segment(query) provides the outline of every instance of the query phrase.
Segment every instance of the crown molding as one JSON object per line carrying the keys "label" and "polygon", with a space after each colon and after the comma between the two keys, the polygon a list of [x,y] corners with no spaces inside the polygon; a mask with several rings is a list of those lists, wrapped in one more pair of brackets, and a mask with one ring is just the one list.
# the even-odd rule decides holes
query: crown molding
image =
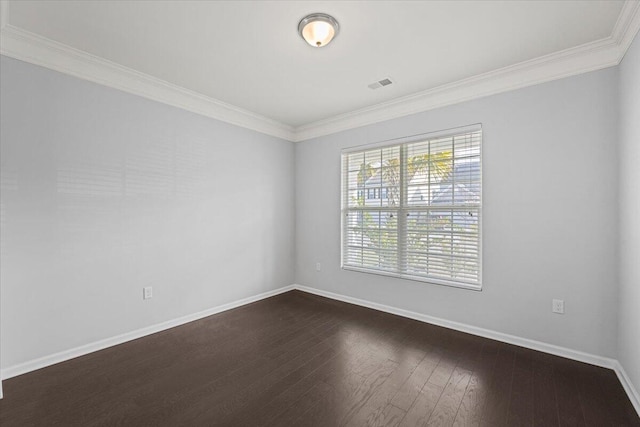
{"label": "crown molding", "polygon": [[615,40],[619,47],[619,62],[621,61],[631,45],[634,39],[640,30],[640,0],[626,0],[612,32],[612,38]]}
{"label": "crown molding", "polygon": [[636,0],[627,0],[623,6],[611,36],[595,41],[458,81],[399,98],[302,126],[296,128],[296,141],[302,141],[388,120],[505,92],[588,72],[618,65],[640,29],[640,2]]}
{"label": "crown molding", "polygon": [[130,93],[248,129],[291,141],[294,139],[294,131],[292,127],[252,112],[181,87],[63,44],[6,23],[0,33],[0,54],[7,56]]}
{"label": "crown molding", "polygon": [[134,70],[11,25],[9,21],[9,0],[0,0],[0,54],[7,56],[107,86],[252,130],[291,141],[302,141],[459,103],[584,73],[618,65],[640,29],[640,0],[626,0],[610,36],[602,39],[427,90],[294,128],[288,125]]}

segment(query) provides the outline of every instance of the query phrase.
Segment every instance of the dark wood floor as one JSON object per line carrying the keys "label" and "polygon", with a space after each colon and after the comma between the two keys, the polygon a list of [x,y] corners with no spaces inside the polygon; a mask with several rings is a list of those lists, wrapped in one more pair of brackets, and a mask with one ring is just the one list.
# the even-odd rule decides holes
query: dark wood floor
{"label": "dark wood floor", "polygon": [[355,306],[294,291],[5,381],[4,399],[0,401],[0,423],[3,427],[39,425],[84,426],[104,425],[151,426],[337,426],[341,425],[408,426],[424,425],[549,426],[564,425],[619,426],[640,426],[639,419],[613,371]]}

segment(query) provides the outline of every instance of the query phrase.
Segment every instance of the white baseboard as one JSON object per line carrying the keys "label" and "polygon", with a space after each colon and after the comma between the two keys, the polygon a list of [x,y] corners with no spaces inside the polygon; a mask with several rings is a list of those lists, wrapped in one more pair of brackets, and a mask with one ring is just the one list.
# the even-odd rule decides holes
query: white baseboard
{"label": "white baseboard", "polygon": [[100,350],[136,339],[206,317],[286,292],[290,291],[294,289],[293,285],[287,286],[205,310],[126,333],[46,356],[2,369],[1,374],[1,379],[6,379],[39,369],[62,362]]}
{"label": "white baseboard", "polygon": [[621,365],[617,360],[538,341],[499,332],[470,325],[431,316],[373,302],[322,290],[301,285],[295,284],[295,289],[317,295],[397,315],[415,320],[448,328],[491,339],[531,349],[594,365],[614,370],[634,407],[640,416],[640,398],[635,388]]}

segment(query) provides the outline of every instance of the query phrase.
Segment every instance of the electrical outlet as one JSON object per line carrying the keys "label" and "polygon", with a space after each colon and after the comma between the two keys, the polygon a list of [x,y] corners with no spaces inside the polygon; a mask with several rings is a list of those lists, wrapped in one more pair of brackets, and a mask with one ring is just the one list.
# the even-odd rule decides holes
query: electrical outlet
{"label": "electrical outlet", "polygon": [[552,312],[555,313],[560,314],[564,314],[564,300],[554,299],[552,301]]}
{"label": "electrical outlet", "polygon": [[151,286],[149,286],[143,288],[143,299],[151,299],[153,295]]}
{"label": "electrical outlet", "polygon": [[316,271],[319,271],[317,272],[321,271],[321,263],[317,262],[316,265]]}

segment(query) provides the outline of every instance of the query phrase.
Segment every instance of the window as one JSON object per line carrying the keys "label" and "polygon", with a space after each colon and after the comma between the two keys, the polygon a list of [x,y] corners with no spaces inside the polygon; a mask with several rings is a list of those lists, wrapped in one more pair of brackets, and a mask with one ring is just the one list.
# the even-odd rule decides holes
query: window
{"label": "window", "polygon": [[[403,143],[342,152],[342,260],[343,268],[474,289],[481,289],[481,154],[482,132],[479,125],[447,132],[408,139]],[[361,197],[366,187],[368,198]]]}

